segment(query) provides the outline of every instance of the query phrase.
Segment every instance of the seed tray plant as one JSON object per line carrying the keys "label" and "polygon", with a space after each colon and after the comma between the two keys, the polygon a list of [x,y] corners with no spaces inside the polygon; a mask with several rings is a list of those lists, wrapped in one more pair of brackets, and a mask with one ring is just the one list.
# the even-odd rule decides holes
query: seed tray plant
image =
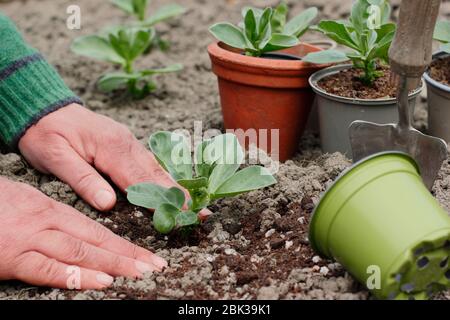
{"label": "seed tray plant", "polygon": [[292,19],[288,21],[288,7],[285,2],[281,2],[276,8],[269,8],[261,9],[250,7],[244,7],[242,11],[243,21],[237,26],[227,22],[218,23],[210,27],[210,32],[220,41],[232,47],[240,49],[244,51],[246,55],[250,56],[259,57],[265,53],[276,51],[292,47],[299,44],[299,39],[308,29],[312,22],[316,17],[318,12],[317,8],[313,7],[306,10]]}
{"label": "seed tray plant", "polygon": [[277,181],[266,168],[259,166],[250,166],[240,170],[239,169],[244,159],[244,152],[235,135],[231,134],[224,134],[205,141],[198,145],[194,154],[195,161],[192,161],[190,148],[184,136],[169,132],[157,132],[150,137],[149,142],[150,148],[161,165],[172,177],[177,183],[188,191],[190,198],[185,206],[186,197],[184,192],[178,187],[168,188],[150,183],[142,183],[130,187],[126,190],[129,202],[135,205],[155,210],[153,217],[153,223],[156,230],[161,233],[166,234],[175,229],[187,230],[200,223],[198,213],[217,199],[236,196],[243,193],[273,185]]}
{"label": "seed tray plant", "polygon": [[113,4],[132,16],[136,17],[136,21],[130,25],[108,27],[98,34],[79,37],[73,42],[71,48],[74,53],[119,65],[123,69],[119,72],[107,73],[99,79],[98,86],[101,91],[109,92],[120,89],[126,89],[135,99],[142,99],[156,89],[156,83],[151,77],[155,75],[179,71],[183,68],[181,64],[175,64],[164,68],[135,70],[134,65],[136,60],[141,56],[149,52],[150,48],[156,43],[159,47],[167,48],[168,44],[159,37],[154,26],[158,23],[180,15],[186,10],[177,4],[169,4],[158,9],[153,15],[147,16],[147,11],[150,0],[110,0]]}
{"label": "seed tray plant", "polygon": [[442,46],[439,48],[443,51],[450,53],[450,21],[439,21],[436,26],[434,35],[434,39],[442,43]]}
{"label": "seed tray plant", "polygon": [[[375,80],[383,75],[383,72],[378,69],[379,64],[388,64],[388,52],[396,31],[396,24],[388,22],[391,10],[389,2],[385,0],[358,0],[353,5],[350,18],[346,21],[323,20],[316,26],[311,28],[322,33],[339,44],[351,49],[351,51],[347,53],[337,50],[327,50],[315,53],[308,54],[303,60],[307,62],[319,64],[338,63],[351,60],[354,67],[363,71],[363,73],[360,79],[365,85],[372,85]],[[370,9],[374,7],[379,8],[377,13],[373,13]]]}
{"label": "seed tray plant", "polygon": [[90,35],[78,38],[73,43],[71,47],[72,51],[80,55],[85,56],[119,65],[123,71],[117,72],[107,73],[100,78],[98,82],[99,89],[106,92],[110,92],[119,89],[127,89],[130,94],[135,98],[139,99],[143,98],[156,89],[156,84],[152,77],[154,75],[178,71],[182,69],[182,64],[175,64],[164,68],[154,69],[135,70],[134,65],[135,61],[144,53],[154,39],[155,34],[153,29],[135,27],[131,28],[119,28],[110,33],[101,35]]}

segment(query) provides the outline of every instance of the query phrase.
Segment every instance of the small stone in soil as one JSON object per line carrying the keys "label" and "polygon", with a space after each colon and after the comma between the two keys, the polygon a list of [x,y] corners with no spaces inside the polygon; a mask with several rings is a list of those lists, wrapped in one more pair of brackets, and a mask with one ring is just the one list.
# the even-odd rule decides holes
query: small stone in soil
{"label": "small stone in soil", "polygon": [[238,286],[241,286],[249,283],[253,281],[258,279],[258,274],[255,272],[247,271],[243,271],[241,272],[237,272],[236,275],[236,282]]}
{"label": "small stone in soil", "polygon": [[270,247],[273,249],[278,249],[282,247],[284,245],[285,241],[284,239],[280,238],[277,238],[273,239],[270,243]]}

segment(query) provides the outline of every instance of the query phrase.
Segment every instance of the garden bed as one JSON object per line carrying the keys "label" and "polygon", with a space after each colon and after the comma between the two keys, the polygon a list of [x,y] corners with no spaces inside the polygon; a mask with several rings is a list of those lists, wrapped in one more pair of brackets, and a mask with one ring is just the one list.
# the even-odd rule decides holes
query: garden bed
{"label": "garden bed", "polygon": [[[322,155],[317,137],[307,132],[301,143],[301,150],[292,161],[282,164],[277,175],[278,184],[268,189],[255,191],[237,198],[219,201],[211,210],[217,213],[189,237],[158,235],[151,226],[151,216],[148,211],[129,205],[123,196],[110,214],[99,214],[82,201],[67,185],[50,176],[41,175],[31,168],[16,154],[0,154],[0,174],[36,187],[53,198],[70,205],[107,226],[115,232],[139,245],[151,249],[169,261],[169,267],[163,273],[148,275],[142,280],[116,279],[112,288],[102,292],[90,291],[80,292],[31,287],[17,282],[0,282],[0,299],[216,299],[221,298],[244,299],[366,299],[371,296],[346,273],[339,264],[321,259],[314,254],[307,240],[308,225],[312,211],[322,192],[351,163],[340,154]],[[238,19],[243,4],[258,5],[259,1],[216,1],[184,0],[179,2],[189,9],[183,18],[160,28],[163,35],[173,26],[168,36],[173,46],[167,54],[155,51],[141,62],[143,66],[156,67],[174,62],[182,62],[186,69],[180,73],[160,78],[159,89],[146,100],[132,101],[120,96],[106,95],[94,89],[96,79],[111,67],[70,53],[69,45],[75,37],[96,32],[107,22],[114,24],[122,21],[124,17],[118,10],[111,10],[107,1],[96,2],[84,0],[70,1],[57,1],[43,0],[37,5],[31,1],[0,4],[0,10],[16,21],[28,40],[45,54],[61,73],[67,82],[84,100],[89,108],[127,125],[144,144],[150,134],[158,130],[193,129],[195,121],[203,121],[203,129],[222,128],[222,124],[216,80],[211,70],[206,47],[212,40],[206,27],[217,21]],[[294,5],[294,13],[312,5],[320,7],[323,18],[342,18],[350,8],[350,1],[311,1],[288,1]],[[433,192],[445,209],[450,210],[450,159],[441,170]],[[68,30],[65,25],[67,4],[79,4],[82,9],[82,31]],[[426,121],[425,102],[423,98],[416,113],[416,127],[424,129]],[[444,1],[443,12],[450,16],[449,1]],[[450,291],[435,298],[450,299]],[[306,39],[316,36],[310,33]]]}

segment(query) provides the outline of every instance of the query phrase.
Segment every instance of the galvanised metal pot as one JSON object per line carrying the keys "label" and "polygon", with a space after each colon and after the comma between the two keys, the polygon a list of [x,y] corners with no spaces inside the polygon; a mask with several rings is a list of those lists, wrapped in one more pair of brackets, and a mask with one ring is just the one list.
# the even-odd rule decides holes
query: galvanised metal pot
{"label": "galvanised metal pot", "polygon": [[[322,149],[325,153],[329,153],[340,152],[351,159],[351,147],[349,139],[349,127],[353,121],[360,120],[368,121],[381,124],[398,122],[398,111],[395,98],[389,99],[376,99],[370,100],[347,98],[328,93],[325,90],[318,86],[318,82],[322,79],[346,69],[352,68],[352,65],[339,65],[320,70],[312,75],[309,80],[311,86],[316,93],[321,143]],[[410,94],[410,100],[411,112],[414,112],[416,100],[423,88],[423,86]]]}
{"label": "galvanised metal pot", "polygon": [[343,265],[355,278],[368,287],[375,296],[381,299],[424,299],[434,292],[450,287],[449,257],[450,253],[450,218],[447,212],[443,210],[424,185],[419,173],[418,166],[410,156],[402,153],[390,152],[374,155],[357,163],[341,175],[323,196],[313,214],[309,236],[313,248],[321,255],[327,258],[333,258]]}
{"label": "galvanised metal pot", "polygon": [[[440,137],[450,143],[450,87],[433,79],[428,73],[424,73],[424,78],[427,85],[428,97],[428,115],[429,133],[434,136]],[[435,59],[440,59],[450,56],[450,54],[443,52],[439,52],[432,57]]]}

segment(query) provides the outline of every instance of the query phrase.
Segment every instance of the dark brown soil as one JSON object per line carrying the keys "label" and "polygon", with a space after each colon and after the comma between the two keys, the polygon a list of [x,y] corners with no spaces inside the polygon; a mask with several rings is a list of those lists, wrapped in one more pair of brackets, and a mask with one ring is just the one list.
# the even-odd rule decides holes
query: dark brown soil
{"label": "dark brown soil", "polygon": [[431,77],[435,80],[440,82],[448,86],[450,86],[450,57],[445,57],[447,58],[444,58],[433,61],[430,67],[429,73]]}
{"label": "dark brown soil", "polygon": [[371,87],[363,83],[360,79],[362,74],[362,70],[351,68],[327,77],[319,81],[318,85],[328,93],[348,98],[371,99],[396,98],[396,86],[391,85],[390,82],[391,70],[387,67],[380,67],[379,70],[384,72],[383,76],[376,79]]}
{"label": "dark brown soil", "polygon": [[[230,288],[227,292],[233,294],[241,286],[251,284],[255,293],[262,287],[271,285],[274,279],[281,280],[286,280],[295,268],[310,268],[318,272],[329,263],[324,260],[313,262],[314,253],[310,247],[307,237],[309,220],[310,215],[314,206],[311,198],[306,197],[302,202],[289,205],[281,217],[274,221],[270,233],[260,231],[261,217],[261,212],[242,219],[238,223],[243,236],[249,241],[249,245],[244,246],[238,241],[230,241],[232,249],[217,248],[214,252],[218,255],[212,263],[213,274],[212,278],[217,285],[211,288],[221,296],[226,295],[220,280],[224,270],[235,273],[237,287]],[[165,237],[156,233],[151,224],[151,213],[138,217],[133,214],[134,210],[126,202],[122,200],[111,215],[106,215],[109,222],[103,223],[121,236],[129,238],[137,244],[152,250],[159,249],[154,246],[150,246],[142,240],[152,236],[163,242]],[[172,233],[166,240],[165,248],[180,248],[184,246],[197,246],[201,248],[206,248],[210,245],[210,241],[207,237],[212,227],[208,222],[189,234]],[[156,290],[146,293],[136,287],[105,290],[106,298],[116,298],[119,293],[121,299],[156,299],[156,291],[162,291],[162,286],[156,285]],[[195,293],[189,298],[196,300],[210,298],[210,294],[205,291],[203,282],[184,289]],[[187,256],[182,262],[183,267],[166,273],[166,277],[180,278],[193,267]],[[334,277],[344,276],[345,272],[341,268],[329,272],[327,276]],[[294,283],[287,288],[291,293],[299,290]],[[298,220],[303,217],[304,224],[299,224]],[[355,284],[354,291],[360,290],[359,286]],[[72,292],[67,291],[67,295],[76,295]],[[254,260],[250,257],[259,257]]]}

